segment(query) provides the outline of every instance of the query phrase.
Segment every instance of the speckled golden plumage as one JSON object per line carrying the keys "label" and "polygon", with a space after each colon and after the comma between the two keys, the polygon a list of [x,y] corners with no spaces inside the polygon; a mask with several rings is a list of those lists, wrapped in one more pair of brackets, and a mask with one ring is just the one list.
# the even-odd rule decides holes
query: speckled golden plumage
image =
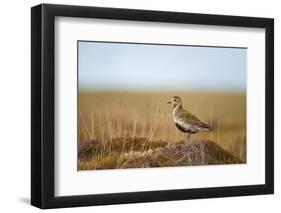
{"label": "speckled golden plumage", "polygon": [[206,131],[210,131],[212,130],[211,127],[206,124],[198,119],[196,116],[187,111],[188,110],[183,109],[182,104],[181,98],[177,96],[174,96],[168,103],[173,105],[174,109],[173,110],[173,120],[176,126],[179,130],[183,132],[188,133],[188,139],[190,136],[190,134],[193,134]]}

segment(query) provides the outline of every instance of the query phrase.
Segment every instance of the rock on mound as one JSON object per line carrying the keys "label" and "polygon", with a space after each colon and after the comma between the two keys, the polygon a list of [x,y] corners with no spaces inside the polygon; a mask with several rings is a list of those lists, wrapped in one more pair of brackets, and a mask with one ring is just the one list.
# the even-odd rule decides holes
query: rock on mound
{"label": "rock on mound", "polygon": [[157,167],[185,166],[198,165],[204,165],[227,164],[236,164],[243,163],[240,159],[227,151],[217,144],[211,141],[196,141],[186,144],[173,144],[165,146],[166,147],[159,148],[145,152],[131,152],[126,154],[127,160],[120,165],[119,168],[134,168]]}

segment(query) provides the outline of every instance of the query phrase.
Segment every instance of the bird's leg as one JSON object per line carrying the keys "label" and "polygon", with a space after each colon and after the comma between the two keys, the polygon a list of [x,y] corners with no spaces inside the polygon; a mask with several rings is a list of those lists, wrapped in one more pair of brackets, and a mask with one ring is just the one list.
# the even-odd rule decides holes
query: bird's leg
{"label": "bird's leg", "polygon": [[187,137],[188,143],[190,143],[191,133],[188,133]]}

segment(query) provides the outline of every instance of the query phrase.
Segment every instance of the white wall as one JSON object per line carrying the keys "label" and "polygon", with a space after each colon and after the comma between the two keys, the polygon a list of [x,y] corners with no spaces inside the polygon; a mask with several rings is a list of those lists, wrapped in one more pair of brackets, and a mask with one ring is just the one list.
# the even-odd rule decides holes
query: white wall
{"label": "white wall", "polygon": [[[30,7],[42,2],[35,0],[23,1],[1,1],[0,23],[1,21],[0,46],[0,70],[1,74],[0,79],[0,131],[1,135],[0,162],[1,167],[0,184],[0,212],[6,212],[18,211],[25,212],[35,212],[40,211],[33,207],[29,206],[30,186]],[[281,136],[279,128],[281,127],[280,113],[281,105],[281,98],[280,94],[281,88],[280,62],[277,60],[280,56],[281,20],[279,1],[268,0],[260,1],[233,0],[229,1],[221,0],[198,0],[194,1],[180,0],[134,0],[121,0],[117,1],[111,0],[104,1],[84,0],[77,1],[71,0],[56,0],[51,1],[45,0],[44,3],[75,4],[114,7],[120,7],[142,9],[167,10],[202,13],[236,15],[270,17],[275,18],[275,71],[276,69],[275,84],[275,128],[276,132],[275,139],[275,180],[275,195],[242,197],[169,202],[96,207],[90,207],[66,209],[50,210],[58,212],[90,212],[94,211],[99,212],[146,212],[155,211],[170,212],[174,211],[181,212],[226,212],[230,213],[235,212],[274,212],[281,207],[281,170],[280,166],[281,158],[280,142]]]}

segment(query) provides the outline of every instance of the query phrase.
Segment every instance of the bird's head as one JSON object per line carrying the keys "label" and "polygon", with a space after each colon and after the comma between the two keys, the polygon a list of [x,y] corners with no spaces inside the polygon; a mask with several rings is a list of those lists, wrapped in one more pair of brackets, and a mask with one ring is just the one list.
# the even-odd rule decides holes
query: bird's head
{"label": "bird's head", "polygon": [[175,107],[181,105],[182,105],[182,101],[180,97],[176,96],[173,96],[169,102],[166,103],[168,104],[172,104],[174,108]]}

